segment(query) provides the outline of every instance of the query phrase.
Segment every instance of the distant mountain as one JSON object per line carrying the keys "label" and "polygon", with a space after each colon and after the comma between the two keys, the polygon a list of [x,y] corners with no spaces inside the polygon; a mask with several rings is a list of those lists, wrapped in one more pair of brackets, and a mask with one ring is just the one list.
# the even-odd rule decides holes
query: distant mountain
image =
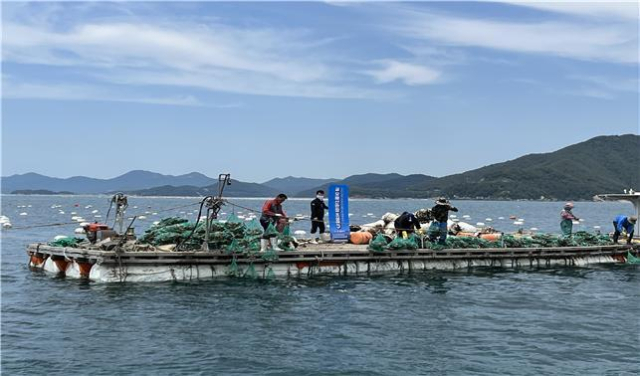
{"label": "distant mountain", "polygon": [[[368,173],[370,174],[354,175],[346,178],[335,183],[349,185],[350,191],[350,196],[355,197],[393,198],[406,197],[420,197],[423,189],[420,187],[437,178],[431,176],[418,174],[410,175],[406,176],[395,173],[385,174],[380,174]],[[320,189],[327,190],[329,184],[325,184],[306,191],[299,192],[297,196],[302,197],[309,197],[314,195],[316,190]]]}
{"label": "distant mountain", "polygon": [[48,190],[15,190],[17,191],[12,191],[11,194],[26,195],[72,195],[75,193],[71,192],[65,191],[56,192]]}
{"label": "distant mountain", "polygon": [[288,176],[284,178],[275,178],[261,184],[288,195],[296,195],[300,192],[304,191],[339,180],[340,179],[315,179],[309,178]]}
{"label": "distant mountain", "polygon": [[42,189],[54,191],[68,191],[78,193],[104,193],[112,191],[119,191],[145,189],[165,185],[179,186],[183,185],[204,186],[217,182],[217,180],[196,172],[177,176],[167,175],[141,170],[135,170],[111,179],[99,179],[80,176],[63,179],[50,177],[34,173],[15,175],[1,178],[2,193],[7,193],[18,190],[37,190]]}
{"label": "distant mountain", "polygon": [[[350,176],[338,183],[350,185],[351,196],[356,197],[423,198],[445,196],[453,198],[494,199],[548,199],[565,200],[590,199],[596,194],[606,192],[619,192],[624,189],[640,187],[640,135],[623,135],[621,136],[601,136],[549,153],[527,155],[510,161],[491,165],[459,174],[438,178],[425,175],[371,174]],[[324,185],[298,193],[302,197],[311,197],[317,188],[327,188]]]}
{"label": "distant mountain", "polygon": [[527,155],[513,160],[484,167],[474,170],[437,179],[424,186],[411,186],[407,189],[419,188],[427,196],[445,195],[450,197],[496,199],[538,199],[542,198],[563,200],[590,199],[596,194],[607,192],[620,192],[624,189],[640,187],[640,135],[623,135],[621,136],[601,136],[549,153]]}
{"label": "distant mountain", "polygon": [[[439,178],[420,174],[404,176],[396,173],[384,174],[373,173],[350,176],[336,182],[350,185],[351,197],[394,198],[424,198],[442,196],[453,198],[492,199],[544,199],[567,200],[590,199],[596,194],[610,192],[620,192],[624,189],[633,188],[640,191],[640,136],[631,134],[619,136],[600,136],[550,153],[530,154],[513,160],[495,164],[462,173]],[[137,170],[111,179],[97,179],[79,176],[65,179],[54,178],[32,173],[2,177],[2,193],[40,190],[85,193],[103,193],[119,191],[140,195],[179,196],[201,196],[217,193],[217,180],[198,173],[175,176]],[[273,179],[262,184],[235,181],[225,189],[225,195],[232,197],[270,197],[282,192],[295,197],[313,197],[318,189],[325,189],[335,179],[316,179],[288,177]]]}
{"label": "distant mountain", "polygon": [[[168,185],[141,190],[125,191],[126,194],[141,196],[172,196],[199,197],[209,195],[218,195],[218,183],[202,187],[190,186],[170,186]],[[276,195],[280,192],[270,187],[255,183],[249,183],[231,180],[231,185],[225,187],[224,196],[229,197],[271,197]]]}

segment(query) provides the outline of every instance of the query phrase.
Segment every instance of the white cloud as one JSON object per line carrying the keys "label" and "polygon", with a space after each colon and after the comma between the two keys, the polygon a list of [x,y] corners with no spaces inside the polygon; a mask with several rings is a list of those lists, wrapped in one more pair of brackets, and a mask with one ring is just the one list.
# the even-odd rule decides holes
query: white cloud
{"label": "white cloud", "polygon": [[204,103],[194,97],[189,95],[160,97],[151,97],[140,95],[122,95],[122,93],[115,93],[95,86],[85,85],[32,83],[16,82],[11,78],[5,76],[3,79],[3,99],[38,99],[61,100],[90,100],[116,102],[143,103],[148,104],[178,106],[191,106],[221,108],[239,107],[238,103],[218,104]]}
{"label": "white cloud", "polygon": [[64,28],[52,26],[47,22],[41,24],[8,20],[3,23],[3,61],[24,64],[35,64],[53,67],[75,67],[78,75],[88,75],[109,84],[162,85],[198,88],[207,90],[245,94],[323,98],[382,98],[388,95],[376,90],[365,89],[348,82],[349,76],[344,66],[329,63],[337,57],[322,52],[324,45],[332,43],[332,38],[315,38],[304,30],[232,27],[209,21],[205,24],[193,22],[181,23],[162,21],[141,23],[117,21],[77,23]]}
{"label": "white cloud", "polygon": [[576,0],[563,0],[561,1],[546,1],[542,2],[526,1],[506,1],[505,3],[532,8],[544,11],[579,16],[585,16],[600,19],[607,19],[616,18],[625,20],[637,20],[640,18],[638,2],[634,1],[619,1],[611,2]]}
{"label": "white cloud", "polygon": [[396,8],[395,19],[402,20],[391,28],[408,38],[425,40],[447,46],[479,47],[521,53],[550,55],[582,60],[618,63],[638,63],[638,47],[637,22],[562,22],[556,21],[534,22],[509,22],[484,19],[476,19],[455,17],[402,6]]}
{"label": "white cloud", "polygon": [[376,81],[380,83],[389,83],[395,81],[400,81],[412,86],[433,84],[435,82],[441,77],[441,72],[437,70],[421,65],[407,63],[391,60],[386,60],[379,63],[384,66],[378,70],[371,70],[364,72],[375,78]]}

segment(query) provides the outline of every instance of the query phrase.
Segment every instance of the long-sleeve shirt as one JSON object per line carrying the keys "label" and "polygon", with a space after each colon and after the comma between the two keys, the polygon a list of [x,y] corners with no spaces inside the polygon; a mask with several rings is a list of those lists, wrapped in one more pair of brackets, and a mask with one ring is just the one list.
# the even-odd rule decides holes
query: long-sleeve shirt
{"label": "long-sleeve shirt", "polygon": [[394,222],[394,226],[396,230],[401,231],[413,231],[413,229],[420,229],[420,224],[418,220],[414,214],[407,212],[403,212]]}
{"label": "long-sleeve shirt", "polygon": [[310,205],[311,209],[311,219],[319,220],[323,220],[324,216],[324,210],[328,208],[324,201],[318,198],[314,198],[316,199],[312,200]]}
{"label": "long-sleeve shirt", "polygon": [[283,209],[281,204],[280,204],[275,200],[277,199],[270,199],[272,200],[267,200],[264,204],[262,208],[262,217],[266,217],[266,218],[270,219],[276,216],[276,214],[280,214],[281,216],[286,217],[286,214]]}
{"label": "long-sleeve shirt", "polygon": [[448,218],[448,213],[449,211],[458,212],[457,208],[450,205],[446,205],[436,204],[431,210],[432,217],[433,217],[435,221],[440,222],[447,222]]}
{"label": "long-sleeve shirt", "polygon": [[569,210],[564,209],[564,210],[561,211],[561,219],[566,220],[577,220],[578,218]]}
{"label": "long-sleeve shirt", "polygon": [[614,222],[616,226],[616,228],[618,232],[622,232],[624,230],[629,234],[633,234],[634,230],[634,224],[630,222],[629,223],[628,217],[621,215],[620,215],[615,218]]}

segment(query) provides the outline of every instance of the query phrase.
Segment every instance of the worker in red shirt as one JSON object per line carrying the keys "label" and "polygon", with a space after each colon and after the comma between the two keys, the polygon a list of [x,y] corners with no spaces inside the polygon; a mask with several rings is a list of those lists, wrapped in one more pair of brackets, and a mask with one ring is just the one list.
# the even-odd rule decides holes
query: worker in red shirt
{"label": "worker in red shirt", "polygon": [[[262,208],[262,214],[260,220],[260,222],[266,233],[269,224],[273,224],[279,232],[283,231],[284,227],[288,221],[287,216],[282,207],[283,202],[289,197],[282,193],[275,198],[265,202]],[[265,235],[261,240],[261,247],[260,252],[266,251],[270,243],[273,250],[278,251],[282,250],[277,245],[277,238],[273,235]]]}

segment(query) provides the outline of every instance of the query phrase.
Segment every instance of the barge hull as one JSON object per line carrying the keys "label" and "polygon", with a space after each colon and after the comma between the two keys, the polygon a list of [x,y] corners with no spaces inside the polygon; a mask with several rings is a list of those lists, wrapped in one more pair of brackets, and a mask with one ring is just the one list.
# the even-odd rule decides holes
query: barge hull
{"label": "barge hull", "polygon": [[581,267],[597,264],[626,263],[627,251],[636,254],[638,249],[620,245],[589,247],[482,249],[452,249],[437,251],[430,250],[369,252],[365,246],[347,245],[330,245],[310,247],[301,251],[279,252],[277,260],[267,261],[256,255],[232,255],[221,252],[129,252],[104,251],[93,249],[52,247],[44,244],[30,244],[27,249],[30,268],[69,278],[83,278],[98,282],[144,282],[209,280],[221,278],[238,277],[267,279],[272,278],[301,278],[319,275],[372,275],[390,273],[417,273],[433,270],[451,270],[484,267],[521,268],[534,268],[558,266],[576,266]]}

